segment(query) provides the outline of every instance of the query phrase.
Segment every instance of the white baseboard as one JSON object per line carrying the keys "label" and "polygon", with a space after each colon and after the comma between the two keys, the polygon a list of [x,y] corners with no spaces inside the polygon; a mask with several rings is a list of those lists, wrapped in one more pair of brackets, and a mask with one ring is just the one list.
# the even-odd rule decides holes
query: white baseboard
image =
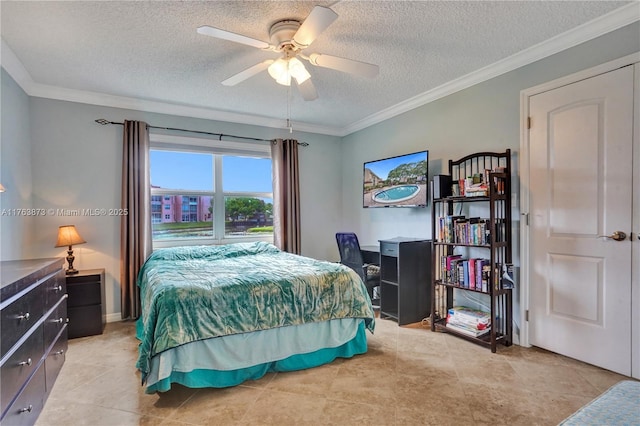
{"label": "white baseboard", "polygon": [[106,315],[106,321],[107,323],[114,322],[118,322],[122,320],[121,316],[121,312],[116,312],[118,313],[111,313]]}

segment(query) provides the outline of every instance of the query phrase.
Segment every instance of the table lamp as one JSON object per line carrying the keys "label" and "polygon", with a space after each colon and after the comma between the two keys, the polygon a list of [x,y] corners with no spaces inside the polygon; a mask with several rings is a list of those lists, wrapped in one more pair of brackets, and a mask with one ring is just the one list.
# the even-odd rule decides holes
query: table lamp
{"label": "table lamp", "polygon": [[73,262],[75,258],[73,254],[72,245],[82,244],[86,242],[78,233],[74,225],[66,225],[64,226],[60,226],[59,228],[57,240],[55,247],[61,247],[68,246],[67,256],[66,258],[69,267],[66,271],[67,275],[77,274],[79,271],[73,268]]}

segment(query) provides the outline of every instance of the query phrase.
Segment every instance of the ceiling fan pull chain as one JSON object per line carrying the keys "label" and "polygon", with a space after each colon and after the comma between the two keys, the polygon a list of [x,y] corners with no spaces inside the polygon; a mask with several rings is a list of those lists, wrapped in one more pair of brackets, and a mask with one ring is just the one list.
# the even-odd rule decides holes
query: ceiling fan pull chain
{"label": "ceiling fan pull chain", "polygon": [[291,86],[287,86],[287,117],[286,124],[289,130],[289,133],[292,134],[293,130],[291,122]]}

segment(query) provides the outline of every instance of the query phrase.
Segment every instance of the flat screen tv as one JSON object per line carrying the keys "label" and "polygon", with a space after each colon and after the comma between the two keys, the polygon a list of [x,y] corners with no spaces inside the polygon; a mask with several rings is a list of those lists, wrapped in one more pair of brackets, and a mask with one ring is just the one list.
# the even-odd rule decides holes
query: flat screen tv
{"label": "flat screen tv", "polygon": [[427,203],[428,161],[428,150],[417,152],[364,163],[363,186],[363,208],[382,207],[426,207]]}

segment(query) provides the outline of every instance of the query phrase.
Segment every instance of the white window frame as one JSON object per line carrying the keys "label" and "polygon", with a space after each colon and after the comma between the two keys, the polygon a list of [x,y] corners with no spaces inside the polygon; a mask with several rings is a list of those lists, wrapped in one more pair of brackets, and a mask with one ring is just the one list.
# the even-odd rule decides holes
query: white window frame
{"label": "white window frame", "polygon": [[265,241],[273,244],[273,234],[267,235],[254,235],[225,237],[225,197],[240,197],[273,198],[273,192],[223,192],[222,159],[223,155],[262,158],[271,158],[270,147],[267,143],[253,143],[222,141],[203,138],[156,134],[150,133],[150,147],[154,150],[161,150],[213,154],[214,162],[213,191],[179,191],[167,189],[151,188],[151,195],[214,196],[214,203],[213,222],[214,236],[210,238],[178,238],[152,241],[153,248],[160,248],[184,245],[216,245],[239,242]]}

